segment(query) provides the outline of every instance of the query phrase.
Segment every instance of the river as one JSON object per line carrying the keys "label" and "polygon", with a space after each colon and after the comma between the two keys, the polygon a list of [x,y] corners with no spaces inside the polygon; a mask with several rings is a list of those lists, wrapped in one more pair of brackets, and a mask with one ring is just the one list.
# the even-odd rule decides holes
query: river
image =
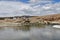
{"label": "river", "polygon": [[0,27],[0,40],[60,40],[60,29],[58,28],[51,27],[54,25],[42,25],[40,26],[29,26],[17,27]]}

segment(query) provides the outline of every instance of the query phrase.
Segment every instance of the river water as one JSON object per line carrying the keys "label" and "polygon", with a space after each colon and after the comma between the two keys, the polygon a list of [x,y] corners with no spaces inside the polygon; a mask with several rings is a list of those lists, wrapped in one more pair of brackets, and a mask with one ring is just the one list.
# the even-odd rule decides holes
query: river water
{"label": "river water", "polygon": [[54,25],[42,25],[40,26],[29,26],[17,27],[0,27],[0,40],[60,40],[60,29],[58,28],[51,27]]}

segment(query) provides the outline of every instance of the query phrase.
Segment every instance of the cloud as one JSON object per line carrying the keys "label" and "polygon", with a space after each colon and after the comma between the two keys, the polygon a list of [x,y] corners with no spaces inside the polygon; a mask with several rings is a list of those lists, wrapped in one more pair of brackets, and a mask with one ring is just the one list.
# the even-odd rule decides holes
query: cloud
{"label": "cloud", "polygon": [[[32,0],[31,4],[32,3],[33,4],[33,8],[31,8],[35,10],[35,15],[39,15],[37,16],[44,15],[55,14],[60,13],[60,2],[58,3],[53,3],[53,1],[51,0]],[[36,1],[36,5],[35,3]]]}
{"label": "cloud", "polygon": [[[43,0],[32,0],[28,1],[31,2],[27,4],[26,2],[26,4],[21,2],[13,1],[0,1],[0,17],[1,17],[5,16],[3,17],[8,16],[16,16],[29,15],[37,16],[44,15],[53,14],[60,13],[60,2],[58,3],[54,3],[53,5],[52,1],[50,1],[46,0],[46,3],[45,0],[42,1]],[[38,1],[36,3],[31,1]]]}
{"label": "cloud", "polygon": [[41,2],[46,1],[44,2],[50,1],[52,0],[30,0],[30,2],[36,3],[37,2]]}
{"label": "cloud", "polygon": [[20,10],[28,9],[29,7],[29,5],[27,4],[22,3],[18,2],[12,2],[4,1],[0,1],[0,16],[11,16],[16,15],[20,15],[24,14],[23,11]]}
{"label": "cloud", "polygon": [[52,0],[30,0],[30,3],[33,4],[41,4],[52,3]]}
{"label": "cloud", "polygon": [[60,12],[60,3],[57,3],[53,4],[47,4],[43,6],[41,11],[44,11],[41,13],[50,14],[60,13],[59,10]]}

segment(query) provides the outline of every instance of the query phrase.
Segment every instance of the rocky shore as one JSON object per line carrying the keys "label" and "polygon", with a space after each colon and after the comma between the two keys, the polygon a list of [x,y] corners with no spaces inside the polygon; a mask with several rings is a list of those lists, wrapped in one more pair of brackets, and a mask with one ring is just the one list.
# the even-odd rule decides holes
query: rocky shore
{"label": "rocky shore", "polygon": [[60,24],[60,14],[55,14],[51,15],[41,16],[20,16],[15,18],[17,19],[9,19],[9,17],[4,19],[5,20],[1,20],[0,18],[0,26],[3,26],[1,25],[6,26],[18,26],[25,25],[36,24],[34,25],[39,24],[37,25],[42,24]]}

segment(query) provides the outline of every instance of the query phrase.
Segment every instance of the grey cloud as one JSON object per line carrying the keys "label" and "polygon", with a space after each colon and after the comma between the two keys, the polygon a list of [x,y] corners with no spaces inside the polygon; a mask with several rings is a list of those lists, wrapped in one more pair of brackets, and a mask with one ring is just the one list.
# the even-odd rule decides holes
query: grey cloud
{"label": "grey cloud", "polygon": [[[47,4],[43,5],[40,5],[38,1],[37,4],[33,3],[26,4],[19,2],[13,1],[15,2],[11,1],[10,2],[8,1],[0,1],[0,16],[3,16],[1,17],[6,16],[15,16],[28,15],[38,16],[43,15],[47,15],[51,14],[60,13],[60,2],[58,3],[54,3],[56,4],[51,3],[51,0],[50,2],[46,1]],[[44,2],[39,2],[42,4]],[[39,0],[41,1],[43,0]]]}
{"label": "grey cloud", "polygon": [[0,1],[0,16],[16,16],[20,15],[20,16],[24,14],[25,13],[22,11],[20,11],[26,9],[30,8],[29,5],[23,3],[17,2],[12,2],[4,1]]}

